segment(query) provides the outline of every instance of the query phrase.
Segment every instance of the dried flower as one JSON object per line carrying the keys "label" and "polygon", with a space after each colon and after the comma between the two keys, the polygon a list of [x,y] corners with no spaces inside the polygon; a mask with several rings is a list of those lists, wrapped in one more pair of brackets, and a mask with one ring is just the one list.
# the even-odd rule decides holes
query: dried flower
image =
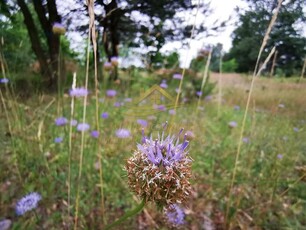
{"label": "dried flower", "polygon": [[119,138],[126,138],[130,137],[130,131],[126,129],[120,129],[116,130],[116,136]]}
{"label": "dried flower", "polygon": [[142,144],[137,144],[137,148],[132,157],[126,162],[126,168],[128,175],[128,183],[133,192],[134,192],[147,202],[150,201],[156,202],[159,207],[163,207],[171,204],[180,203],[186,200],[192,190],[189,181],[191,174],[191,159],[188,155],[187,147],[189,143],[186,139],[186,134],[183,143],[179,143],[179,137],[183,130],[182,128],[177,137],[168,135],[165,139],[164,136],[164,132],[155,139],[145,137],[143,132]]}
{"label": "dried flower", "polygon": [[113,56],[115,57],[111,57],[111,63],[113,66],[117,66],[118,64],[118,57],[117,57]]}
{"label": "dried flower", "polygon": [[58,126],[63,126],[67,124],[68,122],[67,118],[63,117],[59,117],[55,119],[55,124]]}
{"label": "dried flower", "polygon": [[171,204],[166,210],[166,215],[168,222],[174,226],[175,227],[181,225],[182,225],[186,222],[184,220],[185,216],[185,213],[183,209],[177,204]]}
{"label": "dried flower", "polygon": [[90,126],[89,124],[85,123],[79,123],[77,126],[77,130],[83,132],[81,131],[85,131],[89,130]]}
{"label": "dried flower", "polygon": [[41,199],[41,195],[40,194],[36,192],[33,192],[27,195],[17,202],[15,211],[17,215],[22,215],[28,211],[33,210],[31,209],[37,208],[38,203]]}
{"label": "dried flower", "polygon": [[283,104],[279,104],[278,107],[281,108],[285,108],[285,105]]}
{"label": "dried flower", "polygon": [[60,23],[59,22],[55,22],[53,25],[52,30],[54,34],[63,35],[65,34],[66,30],[64,26]]}
{"label": "dried flower", "polygon": [[110,71],[112,68],[112,63],[110,62],[105,62],[103,66],[106,71]]}
{"label": "dried flower", "polygon": [[86,88],[82,87],[81,88],[77,88],[71,89],[69,93],[71,97],[84,97],[88,95],[88,90]]}

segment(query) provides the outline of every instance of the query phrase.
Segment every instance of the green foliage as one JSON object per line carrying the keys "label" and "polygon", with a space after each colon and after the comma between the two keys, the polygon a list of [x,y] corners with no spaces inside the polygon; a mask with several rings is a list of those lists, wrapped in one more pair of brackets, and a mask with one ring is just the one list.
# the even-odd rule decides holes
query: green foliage
{"label": "green foliage", "polygon": [[[296,0],[292,1],[287,1],[282,5],[275,24],[272,29],[268,43],[263,55],[262,60],[266,58],[272,47],[276,46],[277,53],[276,65],[287,77],[293,74],[296,69],[301,70],[304,58],[306,54],[306,39],[302,34],[302,29],[299,25],[305,22],[306,18],[303,12],[303,0]],[[226,58],[226,60],[235,58],[238,64],[237,71],[240,72],[244,72],[253,71],[261,44],[265,33],[272,17],[273,10],[277,4],[277,0],[269,1],[263,1],[265,0],[256,1],[250,0],[249,3],[250,9],[240,14],[239,23],[233,34],[233,46]],[[271,60],[267,67],[271,67]]]}
{"label": "green foliage", "polygon": [[3,55],[7,65],[9,71],[14,72],[23,71],[27,69],[34,58],[34,56],[31,49],[31,45],[29,40],[27,31],[23,24],[23,18],[22,14],[18,12],[12,16],[14,20],[10,20],[4,17],[5,18],[0,19],[0,36],[3,42],[0,46],[1,46],[1,51]]}
{"label": "green foliage", "polygon": [[222,72],[229,73],[231,73],[235,72],[238,66],[238,64],[236,60],[237,59],[232,59],[227,61],[226,61],[222,63]]}

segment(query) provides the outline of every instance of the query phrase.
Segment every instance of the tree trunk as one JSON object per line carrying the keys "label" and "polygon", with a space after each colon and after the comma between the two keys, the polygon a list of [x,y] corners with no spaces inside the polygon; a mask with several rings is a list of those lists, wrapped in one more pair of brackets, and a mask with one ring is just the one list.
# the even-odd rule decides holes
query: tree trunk
{"label": "tree trunk", "polygon": [[45,55],[38,36],[38,32],[35,26],[34,21],[30,12],[24,0],[17,0],[17,4],[18,4],[23,14],[24,18],[24,22],[27,28],[27,29],[30,39],[33,51],[35,54],[37,58],[40,65],[41,73],[44,77],[44,81],[50,83],[50,82],[52,78],[52,72],[48,65],[46,56]]}

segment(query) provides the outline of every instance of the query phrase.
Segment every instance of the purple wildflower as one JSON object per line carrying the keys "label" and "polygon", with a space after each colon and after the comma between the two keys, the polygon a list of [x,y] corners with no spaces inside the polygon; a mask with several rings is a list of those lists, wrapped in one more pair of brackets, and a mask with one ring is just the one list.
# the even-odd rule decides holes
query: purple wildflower
{"label": "purple wildflower", "polygon": [[63,117],[59,117],[55,119],[55,122],[56,126],[63,126],[67,124],[68,122],[67,118]]}
{"label": "purple wildflower", "polygon": [[202,92],[201,91],[197,91],[196,93],[198,97],[202,96]]}
{"label": "purple wildflower", "polygon": [[169,87],[168,86],[166,82],[166,80],[163,80],[161,84],[160,83],[160,87],[165,89]]}
{"label": "purple wildflower", "polygon": [[88,90],[86,88],[82,87],[81,88],[77,88],[71,89],[69,93],[71,97],[84,97],[88,95]]}
{"label": "purple wildflower", "polygon": [[1,78],[0,81],[0,83],[5,84],[9,82],[9,79],[5,78]]}
{"label": "purple wildflower", "polygon": [[115,102],[114,105],[114,107],[120,107],[122,104],[119,102]]}
{"label": "purple wildflower", "polygon": [[132,98],[125,98],[124,101],[127,102],[132,102]]}
{"label": "purple wildflower", "polygon": [[228,123],[228,124],[230,128],[234,128],[238,126],[236,125],[238,125],[236,121],[232,121]]}
{"label": "purple wildflower", "polygon": [[118,64],[118,57],[114,57],[116,56],[112,57],[111,58],[111,64],[115,66],[119,65]]}
{"label": "purple wildflower", "polygon": [[185,135],[183,143],[179,144],[179,135],[182,133],[183,129],[182,129],[177,137],[176,142],[174,136],[170,136],[170,135],[164,139],[164,133],[162,133],[162,136],[155,140],[152,139],[152,136],[150,139],[146,138],[145,137],[143,145],[139,144],[137,146],[138,151],[146,155],[149,161],[153,164],[158,165],[162,164],[165,166],[171,165],[185,158],[188,153],[186,150],[187,146],[188,148],[189,141],[186,140],[186,135]]}
{"label": "purple wildflower", "polygon": [[137,123],[143,127],[147,127],[148,123],[146,120],[142,119],[138,119],[137,122]]}
{"label": "purple wildflower", "polygon": [[[180,202],[185,202],[189,196],[191,191],[191,186],[189,181],[191,177],[191,159],[189,158],[187,148],[189,143],[186,139],[186,134],[182,143],[179,143],[180,139],[180,134],[184,131],[181,129],[178,135],[174,136],[169,135],[164,138],[164,131],[155,139],[145,136],[143,129],[142,134],[141,144],[137,144],[137,148],[134,152],[133,156],[127,160],[126,167],[128,175],[128,183],[131,189],[139,196],[147,201],[153,201],[161,208]],[[167,123],[163,126],[165,131]]]}
{"label": "purple wildflower", "polygon": [[116,90],[111,89],[106,91],[106,96],[109,97],[115,97],[117,93]]}
{"label": "purple wildflower", "polygon": [[130,137],[130,131],[126,129],[122,129],[124,128],[116,130],[116,136],[119,138],[126,138]]}
{"label": "purple wildflower", "polygon": [[278,159],[282,159],[283,157],[283,155],[282,154],[278,154],[277,157]]}
{"label": "purple wildflower", "polygon": [[181,80],[182,79],[182,75],[177,73],[176,72],[173,76],[173,79],[176,79]]}
{"label": "purple wildflower", "polygon": [[109,115],[107,112],[103,112],[101,115],[101,118],[106,119],[110,116]]}
{"label": "purple wildflower", "polygon": [[179,88],[176,88],[175,91],[177,93],[179,93]]}
{"label": "purple wildflower", "polygon": [[81,131],[85,131],[89,130],[90,126],[89,124],[85,123],[79,123],[77,126],[77,130],[83,132]]}
{"label": "purple wildflower", "polygon": [[10,229],[10,227],[12,223],[12,221],[8,219],[3,219],[5,220],[1,220],[0,223],[0,230],[6,230]]}
{"label": "purple wildflower", "polygon": [[294,132],[299,132],[299,128],[295,127],[293,128]]}
{"label": "purple wildflower", "polygon": [[166,215],[168,222],[175,226],[181,225],[185,223],[184,219],[185,217],[185,213],[183,209],[178,205],[176,204],[171,204],[166,211]]}
{"label": "purple wildflower", "polygon": [[76,122],[78,121],[74,119],[70,121],[70,125],[72,126],[76,126],[78,122]]}
{"label": "purple wildflower", "polygon": [[211,101],[212,99],[212,95],[208,95],[205,97],[205,101]]}
{"label": "purple wildflower", "polygon": [[177,112],[173,109],[170,109],[169,112],[170,115],[175,115],[176,113]]}
{"label": "purple wildflower", "polygon": [[156,105],[155,107],[156,109],[161,111],[165,111],[166,109],[165,105]]}
{"label": "purple wildflower", "polygon": [[250,143],[250,139],[248,137],[244,137],[242,140],[243,142],[247,144]]}
{"label": "purple wildflower", "polygon": [[95,130],[94,129],[91,133],[91,136],[94,138],[98,138],[99,136],[99,131]]}
{"label": "purple wildflower", "polygon": [[103,65],[105,70],[108,71],[112,69],[112,63],[110,62],[105,62],[104,65]]}
{"label": "purple wildflower", "polygon": [[63,141],[63,137],[56,137],[54,140],[55,143],[61,143]]}
{"label": "purple wildflower", "polygon": [[15,210],[17,215],[22,215],[28,211],[32,210],[33,209],[37,208],[38,203],[41,199],[41,195],[40,194],[36,192],[33,192],[25,196],[20,200],[17,202]]}

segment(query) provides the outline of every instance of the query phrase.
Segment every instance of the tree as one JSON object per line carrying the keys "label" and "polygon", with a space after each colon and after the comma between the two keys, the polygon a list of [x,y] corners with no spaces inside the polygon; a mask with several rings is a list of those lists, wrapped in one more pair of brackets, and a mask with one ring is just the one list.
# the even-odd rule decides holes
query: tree
{"label": "tree", "polygon": [[56,0],[34,0],[32,4],[24,0],[11,1],[5,0],[0,1],[1,10],[7,18],[13,21],[16,13],[19,9],[23,16],[23,20],[26,27],[33,51],[40,65],[44,81],[48,84],[48,88],[54,89],[58,78],[58,71],[59,55],[60,39],[59,34],[53,33],[53,24],[62,22],[57,10]]}
{"label": "tree", "polygon": [[[198,6],[194,1],[186,0],[161,0],[157,1],[147,0],[96,0],[95,7],[103,12],[96,15],[98,31],[102,31],[101,42],[107,58],[109,62],[113,56],[118,56],[119,52],[118,48],[120,44],[126,45],[131,48],[137,48],[148,51],[146,53],[148,56],[147,60],[155,60],[159,58],[160,54],[160,50],[166,42],[177,41],[182,41],[190,37],[194,21],[187,21],[183,14],[195,14],[197,7],[200,14],[207,16],[212,12],[207,2],[201,1]],[[196,23],[194,33],[200,36],[205,36],[213,31],[218,31],[225,23],[217,22],[209,28],[205,23]],[[79,15],[81,11],[86,12],[86,6],[82,5],[83,1],[79,1],[80,9],[74,11]],[[70,14],[68,18],[72,16]]]}
{"label": "tree", "polygon": [[[304,0],[292,0],[290,1],[284,1],[279,13],[275,24],[271,32],[270,36],[263,58],[267,56],[272,47],[275,46],[278,53],[276,61],[276,67],[288,76],[293,74],[295,70],[300,69],[302,65],[302,61],[306,54],[305,43],[306,45],[306,38],[301,35],[302,29],[300,25],[306,21],[306,18],[303,12],[303,6]],[[233,46],[228,55],[226,55],[225,60],[236,59],[238,64],[237,71],[240,72],[244,72],[253,71],[257,57],[263,38],[273,14],[273,11],[277,5],[277,0],[268,1],[262,0],[246,0],[249,4],[249,9],[244,12],[240,13],[238,26],[233,33]]]}

